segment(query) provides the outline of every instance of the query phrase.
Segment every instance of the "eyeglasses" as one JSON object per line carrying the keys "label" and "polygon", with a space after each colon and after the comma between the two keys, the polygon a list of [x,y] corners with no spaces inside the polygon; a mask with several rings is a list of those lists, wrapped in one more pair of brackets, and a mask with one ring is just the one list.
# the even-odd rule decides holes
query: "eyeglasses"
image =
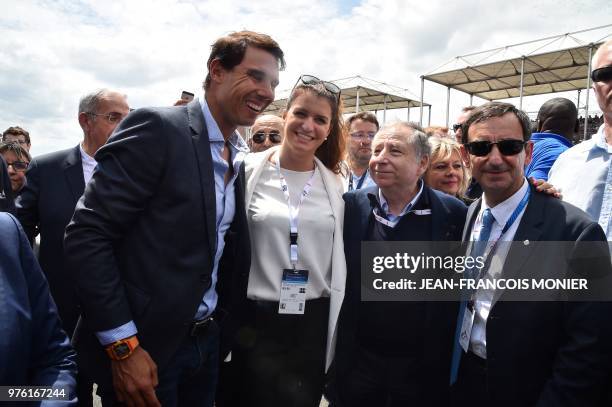
{"label": "eyeglasses", "polygon": [[338,100],[340,96],[341,90],[337,85],[331,82],[324,81],[314,76],[310,75],[301,75],[298,79],[296,85],[301,82],[306,85],[315,85],[320,83],[324,86],[326,90],[333,94],[336,98]]}
{"label": "eyeglasses", "polygon": [[370,140],[370,142],[374,138],[376,133],[374,132],[353,132],[355,133],[350,133],[351,138],[355,139],[356,140],[365,140],[366,138]]}
{"label": "eyeglasses", "polygon": [[462,125],[463,124],[453,124],[452,127],[453,131],[456,132],[460,129],[461,129]]}
{"label": "eyeglasses", "polygon": [[282,140],[280,133],[276,131],[265,132],[263,131],[257,131],[252,137],[252,141],[257,144],[260,144],[265,142],[266,138],[269,138],[270,141],[275,144],[279,144]]}
{"label": "eyeglasses", "polygon": [[13,162],[7,162],[7,168],[10,166],[12,166],[15,171],[21,172],[25,171],[28,167],[29,163],[22,161],[15,161]]}
{"label": "eyeglasses", "polygon": [[612,66],[608,66],[593,70],[591,74],[591,78],[593,82],[607,82],[612,81]]}
{"label": "eyeglasses", "polygon": [[491,151],[494,145],[496,145],[502,155],[507,156],[515,155],[522,151],[526,142],[521,140],[502,140],[494,143],[487,141],[477,141],[464,144],[469,153],[475,156],[482,157],[488,155]]}
{"label": "eyeglasses", "polygon": [[104,117],[109,124],[115,124],[121,121],[121,120],[126,116],[122,114],[117,112],[111,112],[107,114],[99,114],[92,112],[88,112],[86,113],[93,116],[97,116]]}

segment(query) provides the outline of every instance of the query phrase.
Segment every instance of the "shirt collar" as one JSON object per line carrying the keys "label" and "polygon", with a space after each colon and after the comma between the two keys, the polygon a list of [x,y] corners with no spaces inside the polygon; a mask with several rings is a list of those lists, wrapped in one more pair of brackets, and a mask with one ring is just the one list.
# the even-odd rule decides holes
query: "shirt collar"
{"label": "shirt collar", "polygon": [[558,141],[564,145],[568,147],[572,146],[572,142],[563,136],[555,133],[547,132],[542,132],[540,133],[532,133],[530,139],[533,141],[535,141],[547,139],[554,139]]}
{"label": "shirt collar", "polygon": [[[420,185],[419,192],[415,196],[404,208],[401,213],[396,216],[400,217],[406,214],[416,203],[419,199],[423,191],[424,183],[420,178],[419,180]],[[380,188],[378,190],[378,194],[380,205],[383,211],[388,214],[389,205],[383,194]]]}
{"label": "shirt collar", "polygon": [[80,152],[81,154],[82,160],[89,163],[94,162],[96,162],[94,158],[88,154],[87,153],[83,148],[82,143],[79,143]]}
{"label": "shirt collar", "polygon": [[608,153],[612,153],[612,145],[611,145],[606,142],[604,130],[605,124],[602,124],[595,135],[593,135],[594,143],[592,147],[592,149],[596,149],[598,148],[608,152]]}
{"label": "shirt collar", "polygon": [[523,184],[515,193],[505,200],[492,208],[488,205],[483,196],[479,217],[481,217],[483,212],[489,208],[494,217],[496,222],[500,225],[505,225],[512,214],[518,206],[523,198],[529,187],[528,181],[523,177]]}
{"label": "shirt collar", "polygon": [[[209,141],[214,142],[225,142],[225,140],[216,121],[213,116],[208,105],[204,93],[199,101],[202,108],[202,112],[204,116],[208,134]],[[229,144],[237,151],[244,153],[248,153],[249,149],[246,143],[239,134],[237,130],[235,130],[228,140]]]}

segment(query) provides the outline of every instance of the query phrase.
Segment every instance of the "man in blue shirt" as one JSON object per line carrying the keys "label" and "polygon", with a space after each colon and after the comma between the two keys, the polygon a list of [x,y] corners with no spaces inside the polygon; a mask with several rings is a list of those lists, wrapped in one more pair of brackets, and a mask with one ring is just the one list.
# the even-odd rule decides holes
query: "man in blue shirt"
{"label": "man in blue shirt", "polygon": [[578,128],[577,112],[577,108],[571,100],[564,98],[553,98],[542,105],[538,113],[537,120],[537,131],[531,135],[531,141],[534,143],[532,161],[526,168],[526,175],[537,179],[548,180],[548,173],[558,156],[572,146],[572,140]]}
{"label": "man in blue shirt", "polygon": [[98,165],[66,231],[65,250],[82,306],[82,320],[73,337],[81,367],[87,369],[98,385],[104,404],[212,406],[217,379],[220,332],[226,333],[234,310],[241,306],[245,296],[250,257],[244,198],[243,156],[248,149],[236,130],[238,126],[250,126],[273,100],[279,72],[284,66],[283,52],[275,41],[265,34],[243,31],[224,36],[214,43],[207,63],[208,71],[201,97],[184,106],[138,109],[126,117],[109,141],[96,155]]}

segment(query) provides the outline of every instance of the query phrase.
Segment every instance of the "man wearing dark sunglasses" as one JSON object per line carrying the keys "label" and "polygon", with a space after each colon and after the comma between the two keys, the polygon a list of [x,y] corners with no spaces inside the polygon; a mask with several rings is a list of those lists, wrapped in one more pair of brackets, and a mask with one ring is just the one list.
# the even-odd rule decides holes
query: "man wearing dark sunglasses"
{"label": "man wearing dark sunglasses", "polygon": [[273,115],[262,115],[257,118],[251,129],[251,136],[248,141],[248,144],[251,152],[261,152],[281,143],[283,138],[283,134],[284,120],[280,117]]}
{"label": "man wearing dark sunglasses", "polygon": [[592,64],[593,70],[591,74],[592,86],[600,108],[603,113],[604,123],[590,139],[580,143],[561,154],[551,169],[549,176],[550,182],[561,191],[564,200],[578,207],[586,212],[601,225],[607,236],[608,241],[612,241],[612,89],[612,39],[600,46],[593,57]]}
{"label": "man wearing dark sunglasses", "polygon": [[[568,302],[566,292],[546,293],[546,302],[537,302],[537,289],[517,301],[515,292],[487,287],[467,293],[470,299],[461,302],[455,334],[451,377],[453,405],[458,407],[517,406],[604,405],[605,389],[604,384],[609,376],[608,356],[612,345],[609,329],[601,329],[610,325],[611,302],[598,301]],[[582,211],[566,203],[538,191],[526,181],[524,169],[532,157],[531,128],[529,117],[509,103],[491,102],[477,108],[463,126],[464,155],[471,161],[473,174],[483,189],[483,196],[469,207],[462,240],[471,242],[468,255],[484,257],[485,266],[475,274],[470,273],[463,278],[491,282],[502,279],[561,279],[573,275],[602,277],[601,281],[590,280],[589,284],[609,284],[612,268],[603,230]],[[600,242],[588,247],[588,255],[581,242]],[[540,241],[556,242],[548,246]],[[572,242],[566,246],[559,242]]]}

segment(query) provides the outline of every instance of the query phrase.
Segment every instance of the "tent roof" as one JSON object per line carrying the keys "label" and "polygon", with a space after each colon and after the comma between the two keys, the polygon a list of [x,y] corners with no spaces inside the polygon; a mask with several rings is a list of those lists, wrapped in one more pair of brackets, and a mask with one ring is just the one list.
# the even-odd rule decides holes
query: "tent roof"
{"label": "tent roof", "polygon": [[[357,93],[359,93],[359,111],[376,111],[385,109],[385,99],[386,101],[386,110],[419,107],[420,103],[419,98],[406,89],[358,76],[346,78],[330,81],[341,87],[341,95],[344,105],[344,113],[356,113]],[[285,108],[291,89],[279,92],[279,98],[269,105],[265,112],[278,114]],[[423,103],[424,106],[430,106],[429,104]]]}
{"label": "tent roof", "polygon": [[589,48],[594,53],[598,46],[607,38],[612,37],[612,24],[604,26],[523,43],[457,57],[428,74],[424,75],[424,79],[485,99],[492,100],[520,97],[521,65],[524,62],[523,89],[523,96],[584,89],[588,87],[587,81],[589,61]]}

